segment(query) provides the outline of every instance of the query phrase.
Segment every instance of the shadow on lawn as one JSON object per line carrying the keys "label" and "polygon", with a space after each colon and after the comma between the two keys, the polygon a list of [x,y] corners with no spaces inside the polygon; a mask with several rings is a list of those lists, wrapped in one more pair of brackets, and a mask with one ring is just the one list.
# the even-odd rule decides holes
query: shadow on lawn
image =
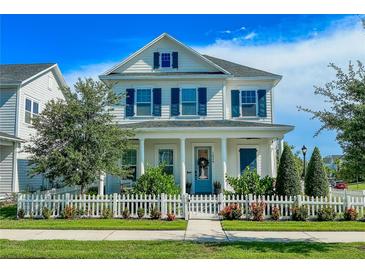
{"label": "shadow on lawn", "polygon": [[17,209],[16,210],[16,205],[12,205],[10,206],[5,206],[0,208],[0,220],[3,219],[16,219]]}

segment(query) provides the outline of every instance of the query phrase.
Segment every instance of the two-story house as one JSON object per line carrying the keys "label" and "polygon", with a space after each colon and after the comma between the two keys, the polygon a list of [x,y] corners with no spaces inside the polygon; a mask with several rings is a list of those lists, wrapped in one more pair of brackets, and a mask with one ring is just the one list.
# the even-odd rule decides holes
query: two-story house
{"label": "two-story house", "polygon": [[53,63],[46,64],[4,64],[0,65],[0,194],[20,191],[37,190],[43,185],[44,181],[42,176],[29,177],[28,173],[29,169],[28,162],[28,155],[21,150],[32,135],[37,134],[31,123],[32,118],[39,114],[49,100],[57,98],[65,98],[59,86],[65,86],[66,84],[57,64]]}
{"label": "two-story house", "polygon": [[[283,135],[292,130],[293,126],[273,124],[273,89],[282,77],[278,75],[238,64],[211,56],[202,55],[169,35],[164,33],[114,67],[99,76],[101,80],[112,86],[116,93],[127,95],[121,105],[115,107],[114,113],[121,127],[134,129],[136,133],[134,143],[135,147],[123,156],[123,164],[135,170],[133,177],[134,180],[144,173],[147,167],[165,163],[167,172],[174,175],[176,183],[180,185],[182,194],[186,192],[186,183],[190,182],[192,186],[191,193],[212,193],[214,181],[219,181],[224,189],[228,188],[225,176],[239,176],[247,166],[256,170],[260,176],[276,176],[277,150],[281,151]],[[105,184],[106,193],[120,192],[120,179],[108,175]]]}

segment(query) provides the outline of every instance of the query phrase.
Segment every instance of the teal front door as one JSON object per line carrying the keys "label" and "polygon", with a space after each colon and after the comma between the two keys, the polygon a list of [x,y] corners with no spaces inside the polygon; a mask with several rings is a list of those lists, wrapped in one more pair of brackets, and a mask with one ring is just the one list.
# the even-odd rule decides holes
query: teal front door
{"label": "teal front door", "polygon": [[195,166],[194,168],[195,172],[194,177],[195,177],[194,184],[194,189],[196,194],[212,194],[212,166],[211,147],[195,147],[194,154],[194,161]]}

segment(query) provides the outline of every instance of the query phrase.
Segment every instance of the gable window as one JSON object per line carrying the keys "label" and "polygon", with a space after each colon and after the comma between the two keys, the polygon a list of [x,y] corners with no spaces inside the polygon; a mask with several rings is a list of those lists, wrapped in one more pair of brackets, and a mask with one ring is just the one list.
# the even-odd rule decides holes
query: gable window
{"label": "gable window", "polygon": [[257,116],[257,106],[256,91],[254,90],[243,90],[241,93],[241,115],[244,117]]}
{"label": "gable window", "polygon": [[196,89],[194,88],[185,88],[181,89],[181,111],[182,115],[197,115],[197,96]]}
{"label": "gable window", "polygon": [[171,66],[171,54],[169,53],[161,53],[161,67],[164,68],[170,68]]}
{"label": "gable window", "polygon": [[139,116],[151,116],[152,112],[152,102],[151,89],[137,89],[136,104],[136,115]]}
{"label": "gable window", "polygon": [[174,173],[174,167],[173,158],[174,160],[173,153],[173,149],[159,149],[158,154],[159,164],[163,164],[165,166],[165,170],[166,174],[173,175]]}
{"label": "gable window", "polygon": [[122,159],[122,166],[128,170],[129,172],[129,173],[125,178],[136,182],[137,161],[137,150],[135,149],[129,149],[124,152]]}
{"label": "gable window", "polygon": [[25,104],[25,123],[30,124],[31,124],[31,119],[37,116],[38,116],[39,112],[39,103],[27,98],[26,97]]}

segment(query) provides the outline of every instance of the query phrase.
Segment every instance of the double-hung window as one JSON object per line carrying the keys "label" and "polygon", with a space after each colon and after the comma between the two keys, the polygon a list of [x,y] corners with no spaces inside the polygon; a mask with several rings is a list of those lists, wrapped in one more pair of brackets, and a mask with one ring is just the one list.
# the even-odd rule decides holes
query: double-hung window
{"label": "double-hung window", "polygon": [[161,67],[164,68],[170,68],[171,66],[171,54],[169,53],[161,53]]}
{"label": "double-hung window", "polygon": [[243,90],[241,93],[241,115],[244,117],[257,116],[257,99],[256,90]]}
{"label": "double-hung window", "polygon": [[137,89],[136,104],[136,115],[139,116],[151,116],[152,114],[152,102],[151,89]]}
{"label": "double-hung window", "polygon": [[31,124],[31,119],[37,116],[38,116],[39,112],[39,103],[32,100],[28,98],[26,98],[25,103],[25,123],[30,124]]}
{"label": "double-hung window", "polygon": [[159,163],[159,164],[163,164],[165,167],[165,172],[170,175],[173,175],[174,173],[174,165],[173,161],[174,157],[173,153],[173,149],[159,149],[158,153]]}
{"label": "double-hung window", "polygon": [[137,161],[137,150],[135,149],[129,149],[125,151],[122,158],[122,166],[128,170],[129,171],[128,174],[125,179],[130,179],[128,180],[136,181]]}
{"label": "double-hung window", "polygon": [[181,99],[182,97],[181,104],[181,111],[182,115],[197,115],[197,93],[195,88],[185,88],[181,89]]}

